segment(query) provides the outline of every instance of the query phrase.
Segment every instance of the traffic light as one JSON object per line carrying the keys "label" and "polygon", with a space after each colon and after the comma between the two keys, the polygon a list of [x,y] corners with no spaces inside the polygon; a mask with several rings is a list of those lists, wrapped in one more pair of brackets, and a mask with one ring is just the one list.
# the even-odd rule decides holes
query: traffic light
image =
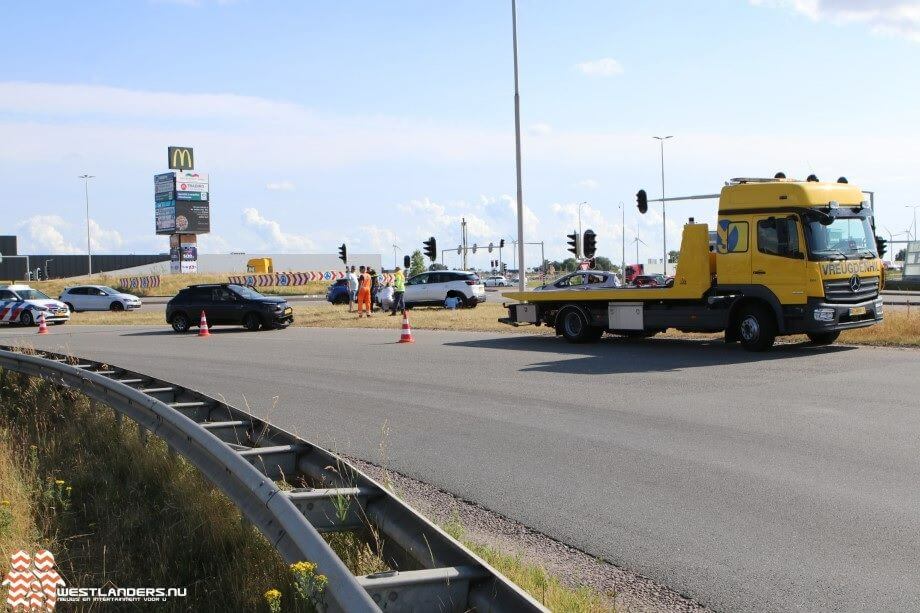
{"label": "traffic light", "polygon": [[648,209],[647,195],[645,190],[639,190],[636,195],[637,201],[637,207],[640,213],[645,214]]}
{"label": "traffic light", "polygon": [[405,255],[403,263],[404,263],[404,268],[408,270],[409,269],[411,268],[411,258],[409,255]]}
{"label": "traffic light", "polygon": [[505,240],[504,239],[500,239],[499,246],[499,248],[504,248],[505,244]]}
{"label": "traffic light", "polygon": [[491,253],[492,253],[494,246],[494,244],[490,242],[488,248],[488,252]]}
{"label": "traffic light", "polygon": [[343,262],[343,263],[347,264],[347,249],[345,244],[342,244],[339,248],[339,257]]}
{"label": "traffic light", "polygon": [[876,235],[875,238],[878,255],[879,258],[883,258],[887,250],[887,245],[888,241],[881,237]]}
{"label": "traffic light", "polygon": [[588,258],[594,258],[596,250],[596,235],[594,231],[590,229],[584,231],[582,247],[583,257]]}
{"label": "traffic light", "polygon": [[476,243],[475,242],[472,248],[472,253],[475,254],[476,254],[478,248]]}
{"label": "traffic light", "polygon": [[579,235],[576,231],[572,233],[567,235],[569,248],[567,250],[573,254],[576,258],[580,258],[579,239]]}
{"label": "traffic light", "polygon": [[433,262],[437,260],[437,249],[436,240],[434,237],[430,237],[429,239],[423,242],[425,255]]}

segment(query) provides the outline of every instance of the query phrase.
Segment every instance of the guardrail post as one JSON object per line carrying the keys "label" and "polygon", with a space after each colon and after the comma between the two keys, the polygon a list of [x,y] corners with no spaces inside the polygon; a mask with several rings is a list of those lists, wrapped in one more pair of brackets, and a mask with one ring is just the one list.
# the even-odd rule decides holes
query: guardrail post
{"label": "guardrail post", "polygon": [[138,436],[142,444],[142,445],[146,446],[148,441],[148,431],[138,422]]}

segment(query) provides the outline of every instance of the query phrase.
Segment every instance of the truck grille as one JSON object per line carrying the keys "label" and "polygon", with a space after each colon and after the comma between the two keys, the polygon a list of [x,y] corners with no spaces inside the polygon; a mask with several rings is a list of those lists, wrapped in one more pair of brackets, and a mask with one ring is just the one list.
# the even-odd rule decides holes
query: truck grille
{"label": "truck grille", "polygon": [[828,302],[837,303],[852,303],[865,301],[877,297],[879,289],[878,277],[861,277],[859,288],[854,292],[851,286],[851,278],[830,280],[824,282],[824,286],[825,296]]}

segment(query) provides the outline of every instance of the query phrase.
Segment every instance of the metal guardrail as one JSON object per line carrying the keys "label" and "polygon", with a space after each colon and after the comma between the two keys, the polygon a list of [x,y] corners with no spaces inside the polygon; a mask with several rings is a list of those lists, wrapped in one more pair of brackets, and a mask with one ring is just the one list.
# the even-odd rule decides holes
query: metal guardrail
{"label": "metal guardrail", "polygon": [[[231,499],[248,521],[258,528],[288,563],[309,559],[328,578],[327,603],[328,611],[439,611],[460,612],[547,611],[539,603],[450,536],[342,458],[224,402],[170,382],[108,364],[51,352],[22,353],[11,347],[1,347],[0,368],[42,378],[76,390],[134,420],[145,437],[149,431],[193,463],[203,475]],[[354,532],[375,548],[390,571],[355,577],[320,534],[328,532]],[[287,483],[292,489],[282,489],[277,482]]]}

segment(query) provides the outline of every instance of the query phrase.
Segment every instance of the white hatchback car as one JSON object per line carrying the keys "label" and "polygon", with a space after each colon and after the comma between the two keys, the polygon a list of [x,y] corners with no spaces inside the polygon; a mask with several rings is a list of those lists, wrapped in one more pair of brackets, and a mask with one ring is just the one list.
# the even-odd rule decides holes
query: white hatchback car
{"label": "white hatchback car", "polygon": [[406,281],[404,300],[407,307],[425,305],[444,305],[446,299],[452,297],[458,298],[464,307],[471,308],[482,302],[486,301],[485,289],[477,274],[467,271],[454,271],[445,270],[425,272],[414,276]]}
{"label": "white hatchback car", "polygon": [[510,286],[510,282],[503,276],[499,275],[490,276],[483,280],[483,285],[486,287],[506,287]]}
{"label": "white hatchback car", "polygon": [[82,285],[65,288],[59,298],[62,302],[66,303],[71,310],[76,312],[81,311],[103,310],[122,311],[138,309],[142,306],[142,302],[137,296],[121,292],[108,286],[90,285]]}

